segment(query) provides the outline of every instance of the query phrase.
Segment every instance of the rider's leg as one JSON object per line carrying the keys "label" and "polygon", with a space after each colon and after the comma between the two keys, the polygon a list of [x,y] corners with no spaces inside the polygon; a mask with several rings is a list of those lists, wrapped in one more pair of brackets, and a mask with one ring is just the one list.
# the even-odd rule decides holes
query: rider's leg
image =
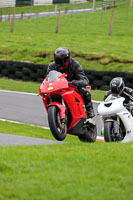
{"label": "rider's leg", "polygon": [[81,94],[83,99],[84,100],[87,112],[87,118],[93,118],[95,116],[92,103],[91,100],[91,94],[87,91],[89,90],[83,89]]}
{"label": "rider's leg", "polygon": [[95,116],[94,111],[92,104],[92,102],[88,103],[86,106],[87,114],[87,118],[93,118]]}

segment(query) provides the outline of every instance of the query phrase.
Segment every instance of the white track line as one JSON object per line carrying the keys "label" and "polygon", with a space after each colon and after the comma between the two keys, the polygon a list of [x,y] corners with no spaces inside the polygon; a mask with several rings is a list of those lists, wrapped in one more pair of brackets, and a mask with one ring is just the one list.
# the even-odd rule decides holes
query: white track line
{"label": "white track line", "polygon": [[[0,90],[0,92],[7,93],[20,94],[29,95],[38,96],[39,94],[40,93],[35,93],[21,92],[16,91],[4,90]],[[101,101],[92,100],[92,102],[96,103],[100,103]]]}
{"label": "white track line", "polygon": [[37,96],[40,94],[38,93],[34,93],[22,92],[14,91],[4,90],[0,90],[0,92],[7,93],[20,94],[30,95]]}
{"label": "white track line", "polygon": [[0,121],[11,122],[12,123],[21,124],[34,126],[39,127],[46,129],[50,130],[49,129],[49,127],[41,126],[36,125],[32,124],[29,124],[17,121],[13,120],[15,121],[11,120],[5,119],[0,118]]}
{"label": "white track line", "polygon": [[[51,129],[49,127],[39,126],[31,124],[26,124],[22,122],[10,120],[0,118],[0,121],[9,122],[19,124],[21,124],[33,126],[43,128],[49,130]],[[101,136],[97,136],[97,141],[104,141],[104,138]]]}

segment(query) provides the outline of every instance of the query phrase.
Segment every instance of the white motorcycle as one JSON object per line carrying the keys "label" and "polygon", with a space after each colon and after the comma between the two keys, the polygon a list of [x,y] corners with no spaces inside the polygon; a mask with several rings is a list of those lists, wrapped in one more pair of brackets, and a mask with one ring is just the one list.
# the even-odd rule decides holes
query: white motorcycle
{"label": "white motorcycle", "polygon": [[130,101],[127,105],[125,102],[125,98],[121,97],[118,95],[109,95],[111,96],[107,97],[105,101],[100,103],[98,107],[98,114],[100,114],[102,118],[104,126],[103,133],[104,131],[104,140],[107,142],[129,142],[133,141],[133,103],[131,102]]}

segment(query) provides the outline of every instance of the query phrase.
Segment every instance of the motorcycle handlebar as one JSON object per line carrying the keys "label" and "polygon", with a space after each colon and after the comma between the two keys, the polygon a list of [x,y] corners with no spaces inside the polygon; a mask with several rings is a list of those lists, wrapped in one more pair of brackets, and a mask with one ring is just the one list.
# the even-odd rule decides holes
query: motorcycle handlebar
{"label": "motorcycle handlebar", "polygon": [[67,84],[72,87],[77,87],[74,85],[70,82],[70,83]]}
{"label": "motorcycle handlebar", "polygon": [[133,103],[127,103],[123,102],[123,106],[127,108],[127,109],[131,109],[129,108],[133,107]]}

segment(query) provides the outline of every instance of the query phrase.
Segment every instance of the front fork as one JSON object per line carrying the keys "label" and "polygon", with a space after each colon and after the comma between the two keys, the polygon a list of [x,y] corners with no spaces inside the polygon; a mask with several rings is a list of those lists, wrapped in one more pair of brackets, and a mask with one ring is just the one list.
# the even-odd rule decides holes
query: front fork
{"label": "front fork", "polygon": [[107,123],[107,121],[112,122],[113,128],[113,132],[115,136],[119,136],[120,132],[119,125],[120,127],[120,119],[118,115],[116,118],[116,120],[112,119],[110,119],[104,120],[104,124],[106,120]]}
{"label": "front fork", "polygon": [[119,135],[119,131],[120,121],[118,116],[117,115],[117,120],[114,120],[113,122],[113,126],[114,134],[118,136]]}
{"label": "front fork", "polygon": [[59,110],[60,114],[60,118],[61,120],[65,120],[66,110],[66,108],[64,100],[62,98],[62,103],[56,102],[51,102],[48,106],[48,107],[52,106],[56,106]]}

